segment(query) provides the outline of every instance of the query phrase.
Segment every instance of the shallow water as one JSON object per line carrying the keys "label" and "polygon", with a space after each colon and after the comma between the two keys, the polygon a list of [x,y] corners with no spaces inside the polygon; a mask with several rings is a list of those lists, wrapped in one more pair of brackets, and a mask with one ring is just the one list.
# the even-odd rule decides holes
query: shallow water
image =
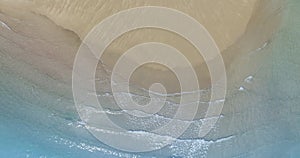
{"label": "shallow water", "polygon": [[[282,23],[278,32],[271,41],[236,58],[229,69],[229,88],[224,108],[220,119],[215,128],[204,139],[192,138],[201,120],[194,120],[192,126],[185,134],[170,145],[160,150],[146,153],[128,153],[116,150],[101,143],[85,129],[85,123],[81,121],[73,103],[70,78],[71,73],[70,68],[74,54],[65,57],[64,52],[75,52],[80,43],[76,35],[57,26],[43,16],[30,13],[26,16],[12,16],[1,12],[0,21],[0,64],[1,68],[0,75],[0,157],[294,157],[300,157],[300,108],[299,104],[300,60],[299,52],[300,48],[300,18],[298,18],[300,1],[296,0],[288,0],[286,6],[282,7],[283,12]],[[160,115],[153,116],[152,121],[163,122],[171,111],[173,104]],[[106,112],[118,119],[120,117],[134,120],[135,118],[124,116],[122,112],[111,110]],[[110,94],[103,88],[99,95],[103,94],[106,99]],[[146,126],[152,123],[145,120],[142,124]],[[50,35],[44,32],[44,31],[57,32]],[[135,128],[135,125],[129,125],[125,128]],[[56,61],[64,59],[65,64]],[[107,85],[104,81],[99,86]],[[153,139],[159,139],[154,134]],[[58,52],[55,56],[53,52]]]}

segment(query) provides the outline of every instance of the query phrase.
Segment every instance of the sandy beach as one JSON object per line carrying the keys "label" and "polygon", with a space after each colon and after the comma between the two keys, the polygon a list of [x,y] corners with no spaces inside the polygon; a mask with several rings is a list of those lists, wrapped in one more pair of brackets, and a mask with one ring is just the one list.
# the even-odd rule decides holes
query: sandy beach
{"label": "sandy beach", "polygon": [[[284,2],[280,0],[250,0],[238,1],[234,0],[222,1],[215,0],[165,1],[156,0],[152,1],[131,0],[119,2],[113,0],[109,1],[95,0],[78,1],[62,0],[22,0],[14,1],[0,0],[0,20],[1,72],[4,77],[0,85],[8,85],[2,87],[4,96],[8,95],[9,85],[17,80],[24,81],[24,89],[11,90],[18,96],[28,97],[28,101],[35,100],[37,105],[41,103],[63,121],[56,124],[66,124],[71,122],[72,126],[71,130],[74,138],[80,135],[76,126],[82,126],[73,104],[72,87],[72,70],[75,57],[81,42],[93,27],[107,17],[125,9],[144,6],[160,6],[173,8],[188,14],[206,27],[220,49],[225,65],[227,76],[227,99],[220,118],[215,128],[203,139],[199,139],[195,133],[199,127],[207,109],[210,96],[211,80],[206,63],[192,44],[178,35],[164,30],[148,28],[135,30],[124,34],[110,44],[98,65],[96,75],[96,86],[98,98],[105,103],[104,110],[111,115],[111,120],[117,120],[118,124],[129,129],[139,129],[139,126],[127,124],[128,120],[135,122],[134,118],[120,112],[120,108],[113,103],[110,82],[110,72],[122,53],[136,45],[147,42],[160,42],[173,46],[182,52],[189,60],[196,72],[200,86],[199,90],[203,90],[201,107],[197,112],[191,127],[172,147],[164,149],[155,156],[168,156],[174,151],[179,157],[190,154],[190,157],[203,155],[232,157],[239,155],[250,150],[255,150],[273,142],[281,142],[284,136],[280,135],[274,139],[270,139],[270,135],[275,137],[280,131],[272,133],[264,132],[263,126],[267,124],[268,131],[284,121],[280,119],[286,112],[279,113],[280,107],[272,107],[273,103],[270,99],[273,95],[270,83],[273,73],[270,68],[274,64],[270,60],[273,52],[279,49],[273,45],[273,40],[281,25],[282,16],[281,12]],[[164,85],[170,95],[167,99],[171,103],[155,115],[154,119],[166,121],[175,114],[169,110],[176,110],[180,96],[189,94],[180,93],[180,86],[176,77],[170,70],[160,65],[148,64],[139,68],[133,75],[130,81],[132,93],[140,97],[149,97],[142,89],[147,89],[154,83],[158,81]],[[159,121],[142,124],[146,127],[155,127],[159,125]],[[190,147],[195,147],[200,152],[190,153],[185,151]],[[177,68],[183,71],[189,69],[177,62]],[[226,150],[219,151],[218,145],[224,143]],[[203,147],[213,145],[210,154]],[[44,117],[43,121],[50,124],[51,120]],[[239,144],[232,149],[231,144]],[[35,93],[35,89],[39,90],[40,94]],[[62,130],[63,136],[68,137]],[[148,101],[141,99],[143,103]],[[271,115],[266,115],[269,111]],[[85,133],[85,137],[90,137]],[[118,154],[120,152],[112,150]]]}
{"label": "sandy beach", "polygon": [[[234,61],[236,57],[262,46],[269,41],[276,30],[280,20],[280,15],[276,15],[262,24],[270,15],[276,14],[276,10],[282,5],[280,1],[274,1],[270,2],[266,0],[259,1],[253,0],[249,0],[241,2],[235,1],[224,2],[218,1],[189,1],[185,2],[179,1],[166,2],[152,1],[125,1],[122,3],[116,3],[113,1],[106,2],[94,0],[73,2],[65,1],[36,1],[20,1],[20,3],[13,3],[6,1],[2,2],[2,10],[9,13],[26,18],[32,17],[21,14],[14,9],[21,5],[25,6],[21,9],[25,12],[33,12],[48,18],[57,25],[70,32],[67,34],[75,33],[73,39],[66,39],[74,42],[73,46],[69,46],[63,53],[52,52],[48,53],[49,57],[61,62],[67,67],[71,68],[79,43],[93,27],[107,17],[113,15],[119,11],[135,7],[144,6],[159,6],[172,8],[185,13],[196,19],[200,23],[207,29],[217,44],[220,50],[227,68]],[[132,31],[124,34],[109,45],[101,59],[108,69],[112,70],[117,61],[124,52],[135,45],[147,42],[158,42],[167,44],[174,47],[183,53],[193,66],[196,71],[199,81],[200,89],[205,89],[209,88],[211,83],[210,76],[207,66],[202,57],[193,45],[177,34],[163,30],[157,29],[146,28]],[[155,82],[160,81],[165,87],[169,93],[175,93],[180,91],[180,86],[172,71],[163,66],[156,64],[148,64],[142,66],[132,76],[131,81],[138,86],[147,89]],[[177,62],[176,65],[180,71],[185,71],[186,67]],[[65,71],[58,70],[52,73],[66,74]],[[42,34],[46,36],[52,36],[52,32],[47,34],[45,30]],[[49,27],[45,23],[43,27]],[[52,38],[60,38],[58,34],[58,37],[49,37]],[[26,33],[30,31],[23,31]],[[49,70],[46,68],[45,72]],[[40,28],[39,30],[44,31]]]}

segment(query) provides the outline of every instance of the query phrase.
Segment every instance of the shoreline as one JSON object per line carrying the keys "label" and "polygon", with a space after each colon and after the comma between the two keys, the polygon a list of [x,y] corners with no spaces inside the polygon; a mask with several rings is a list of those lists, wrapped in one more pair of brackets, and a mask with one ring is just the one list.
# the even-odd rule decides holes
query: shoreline
{"label": "shoreline", "polygon": [[[277,28],[270,30],[270,26],[274,27],[275,26],[279,27],[280,23],[280,15],[276,16],[272,19],[267,19],[268,23],[262,23],[269,17],[275,13],[282,5],[278,0],[275,1],[261,0],[259,1],[251,2],[251,4],[255,13],[252,12],[244,30],[239,33],[241,34],[234,37],[227,45],[221,46],[221,53],[223,57],[226,69],[226,70],[230,72],[231,63],[240,56],[248,53],[252,50],[260,47],[266,42],[271,40],[274,33],[276,32]],[[165,43],[175,47],[182,52],[189,59],[197,73],[200,89],[209,89],[211,84],[209,72],[203,59],[192,45],[177,35],[165,31],[149,29],[141,29],[124,34],[112,43],[107,49],[102,57],[103,63],[107,65],[107,68],[111,70],[113,65],[115,64],[120,55],[131,47],[139,43],[152,41]],[[142,88],[147,89],[156,81],[160,81],[166,88],[168,93],[176,93],[180,92],[180,86],[177,79],[170,70],[158,65],[148,64],[144,66],[141,66],[131,78],[131,83],[135,84]],[[23,11],[31,11],[49,18],[57,25],[72,31],[82,38],[85,35],[79,30],[91,28],[90,24],[84,27],[79,21],[72,21],[74,27],[66,25],[61,20],[66,18],[65,15],[75,16],[77,15],[70,15],[71,10],[63,11],[54,11],[60,8],[66,8],[61,6],[63,3],[58,4],[56,1],[52,1],[48,9],[44,8],[47,2],[39,2],[34,1],[23,4],[27,7],[24,7]],[[51,52],[49,58],[56,58],[56,60],[61,60],[61,62],[67,63],[67,67],[72,68],[72,63],[79,45],[77,42],[70,50],[60,55]],[[140,6],[147,5],[142,2],[136,3],[133,0],[131,5],[129,1],[126,7],[132,7],[136,5]],[[98,18],[97,22],[109,14],[117,11],[108,9],[106,13]],[[225,38],[216,39],[215,32],[210,31],[218,44]],[[173,4],[162,4],[167,6],[180,7]],[[178,66],[178,70],[185,71],[186,68]],[[150,34],[156,33],[160,35],[158,38]],[[77,30],[76,29],[75,25],[80,25],[81,29]],[[84,17],[85,17],[92,13],[89,13],[84,12]],[[65,76],[64,79],[70,81],[70,77]],[[195,16],[201,21],[201,17],[196,14]],[[2,6],[10,12],[9,7]],[[111,6],[110,2],[106,2],[109,4],[102,4],[104,5]],[[98,11],[91,8],[91,12]],[[18,4],[13,4],[14,8]],[[89,0],[91,3],[96,1]],[[67,6],[72,4],[64,4]],[[15,14],[14,10],[11,14]],[[56,18],[55,14],[59,14]],[[178,8],[182,10],[184,8]],[[64,72],[60,72],[61,75]]]}

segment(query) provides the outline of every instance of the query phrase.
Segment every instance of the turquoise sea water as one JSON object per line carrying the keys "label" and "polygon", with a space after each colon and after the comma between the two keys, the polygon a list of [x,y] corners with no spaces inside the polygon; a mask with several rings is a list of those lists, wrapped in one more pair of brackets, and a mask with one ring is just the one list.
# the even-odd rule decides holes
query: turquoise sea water
{"label": "turquoise sea water", "polygon": [[[103,144],[93,137],[84,127],[78,116],[71,97],[59,96],[54,90],[50,91],[23,78],[20,72],[10,71],[16,67],[22,67],[23,72],[29,72],[46,81],[53,81],[49,76],[35,74],[32,67],[25,63],[16,63],[4,47],[0,46],[0,112],[0,158],[13,157],[70,157],[74,158],[91,157],[212,157],[287,157],[296,158],[300,157],[300,76],[300,0],[288,0],[286,5],[283,9],[283,20],[281,28],[267,48],[270,52],[264,60],[264,64],[254,77],[260,82],[260,86],[252,88],[245,92],[236,94],[238,90],[230,90],[223,117],[220,122],[218,130],[209,135],[212,139],[200,139],[178,140],[171,145],[161,150],[148,153],[128,153],[116,150]],[[214,135],[219,134],[225,137],[214,139]],[[7,40],[0,36],[1,41]],[[266,78],[269,80],[259,81]]]}

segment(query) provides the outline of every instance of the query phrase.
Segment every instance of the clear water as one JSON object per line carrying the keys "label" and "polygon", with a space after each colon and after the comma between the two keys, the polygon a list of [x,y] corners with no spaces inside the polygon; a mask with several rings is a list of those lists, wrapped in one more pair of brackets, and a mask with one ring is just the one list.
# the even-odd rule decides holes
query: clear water
{"label": "clear water", "polygon": [[[148,153],[128,153],[116,150],[103,144],[93,137],[84,127],[78,116],[71,98],[59,95],[54,91],[48,91],[44,86],[38,86],[22,77],[22,73],[10,71],[16,67],[22,67],[22,71],[45,80],[52,80],[47,76],[41,76],[25,63],[18,63],[7,53],[7,49],[1,46],[0,73],[0,157],[70,157],[74,158],[91,157],[283,157],[300,158],[300,100],[299,96],[300,92],[300,21],[299,15],[300,0],[288,0],[284,9],[283,21],[279,32],[265,50],[256,53],[272,52],[265,57],[262,67],[254,74],[254,81],[260,82],[257,87],[255,83],[251,86],[244,84],[231,87],[222,117],[217,128],[205,139],[193,139],[177,140],[171,145],[161,150]],[[0,36],[1,42],[6,40]]]}

